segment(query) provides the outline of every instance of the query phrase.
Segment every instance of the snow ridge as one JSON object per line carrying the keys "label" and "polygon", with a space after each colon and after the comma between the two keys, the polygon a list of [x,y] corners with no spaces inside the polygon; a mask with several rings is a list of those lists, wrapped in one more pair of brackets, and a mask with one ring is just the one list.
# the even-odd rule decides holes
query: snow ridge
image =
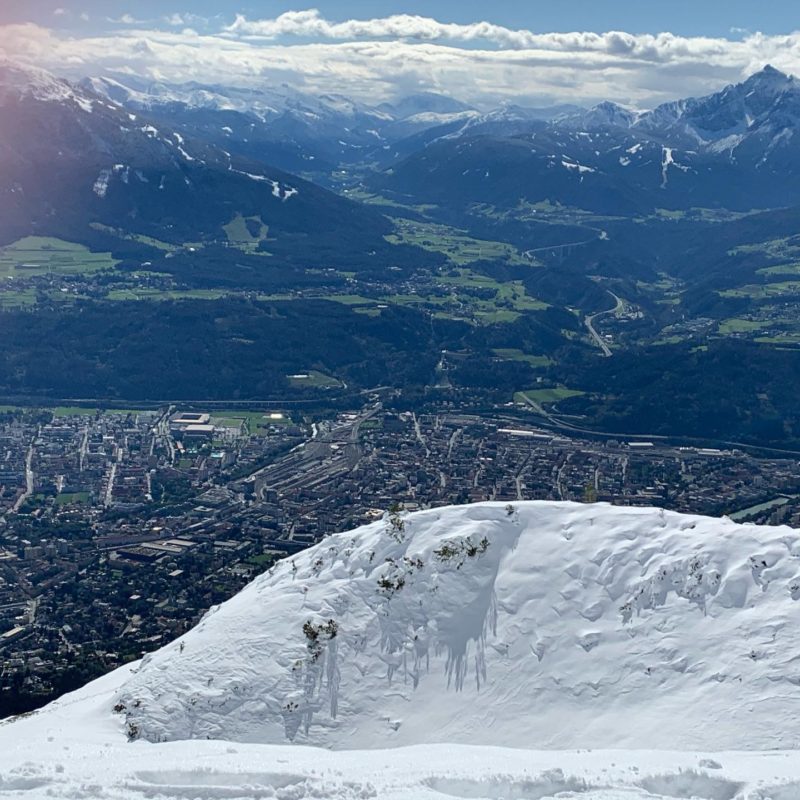
{"label": "snow ridge", "polygon": [[433,510],[407,516],[396,513],[351,533],[337,535],[262,575],[234,599],[212,611],[184,638],[148,657],[119,690],[114,701],[131,737],[155,741],[213,738],[248,742],[314,744],[346,749],[442,742],[539,748],[545,747],[768,748],[795,746],[800,740],[800,675],[796,669],[800,536],[788,528],[759,527],[656,510],[562,503],[489,504]]}

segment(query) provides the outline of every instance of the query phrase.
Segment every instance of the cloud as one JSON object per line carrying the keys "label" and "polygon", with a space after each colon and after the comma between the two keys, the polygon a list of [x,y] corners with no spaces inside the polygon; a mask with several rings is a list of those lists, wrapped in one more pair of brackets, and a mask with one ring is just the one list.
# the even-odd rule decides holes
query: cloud
{"label": "cloud", "polygon": [[107,18],[107,21],[114,24],[129,25],[137,25],[146,24],[146,21],[138,19],[129,13],[124,13],[118,18]]}
{"label": "cloud", "polygon": [[190,28],[207,27],[209,23],[209,18],[190,13],[173,13],[164,17],[164,23],[171,27]]}
{"label": "cloud", "polygon": [[67,15],[69,13],[66,9],[62,7],[54,8],[53,15],[58,17]]}
{"label": "cloud", "polygon": [[[621,31],[595,32],[539,33],[523,29],[512,29],[485,21],[466,24],[444,23],[432,18],[413,15],[397,15],[366,20],[351,19],[343,22],[333,22],[326,19],[315,9],[285,12],[275,18],[251,20],[240,14],[224,30],[227,35],[253,39],[275,40],[284,37],[296,37],[335,40],[389,39],[409,41],[467,43],[485,42],[502,49],[574,53],[597,53],[649,62],[671,61],[677,58],[718,54],[729,49],[733,41],[703,37],[681,37],[668,33],[636,35]],[[748,33],[737,28],[738,33]]]}
{"label": "cloud", "polygon": [[672,34],[636,35],[623,32],[536,33],[512,30],[484,22],[460,25],[407,15],[333,23],[312,10],[283,14],[273,19],[252,21],[241,17],[215,32],[200,23],[187,30],[187,14],[171,16],[158,27],[136,22],[128,14],[118,21],[123,27],[111,33],[79,36],[31,24],[0,27],[0,52],[73,77],[109,72],[135,73],[154,80],[181,82],[193,81],[262,87],[284,82],[309,91],[342,93],[373,102],[420,90],[442,91],[478,105],[490,107],[504,101],[539,103],[558,101],[589,103],[607,99],[644,108],[666,100],[713,91],[770,63],[783,70],[800,74],[800,32],[775,37],[753,32],[737,38],[679,37]]}

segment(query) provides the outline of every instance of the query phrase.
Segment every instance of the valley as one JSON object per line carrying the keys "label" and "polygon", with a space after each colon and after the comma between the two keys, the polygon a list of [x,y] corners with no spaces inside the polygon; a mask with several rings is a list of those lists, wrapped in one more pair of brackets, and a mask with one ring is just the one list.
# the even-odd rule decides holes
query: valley
{"label": "valley", "polygon": [[800,30],[782,5],[597,3],[458,5],[449,0],[264,8],[216,0],[181,6],[63,1],[7,4],[0,13],[0,798],[34,800],[796,800],[800,795],[800,632]]}

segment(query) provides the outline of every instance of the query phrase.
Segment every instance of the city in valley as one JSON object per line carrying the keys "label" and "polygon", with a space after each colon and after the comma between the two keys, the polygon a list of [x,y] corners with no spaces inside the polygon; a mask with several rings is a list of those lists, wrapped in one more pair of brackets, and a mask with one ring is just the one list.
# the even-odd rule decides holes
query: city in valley
{"label": "city in valley", "polygon": [[482,414],[445,408],[438,413],[421,414],[403,408],[401,395],[367,395],[363,407],[317,414],[292,408],[178,408],[102,410],[78,407],[43,409],[5,407],[0,414],[0,716],[31,709],[105,671],[155,649],[192,627],[210,607],[227,599],[276,560],[298,552],[329,535],[378,519],[390,508],[414,509],[487,500],[506,502],[534,499],[658,506],[683,511],[731,516],[738,521],[800,524],[800,462],[793,457],[763,458],[735,449],[692,447],[661,441],[580,438],[547,425],[551,420],[520,404]]}

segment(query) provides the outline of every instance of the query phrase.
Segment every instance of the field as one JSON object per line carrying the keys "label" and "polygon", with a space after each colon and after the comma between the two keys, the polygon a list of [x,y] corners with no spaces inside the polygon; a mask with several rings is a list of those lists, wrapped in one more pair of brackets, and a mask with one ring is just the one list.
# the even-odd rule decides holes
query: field
{"label": "field", "polygon": [[787,296],[800,295],[800,281],[786,281],[776,283],[747,285],[732,289],[720,291],[719,293],[722,297],[731,298],[748,298],[756,300]]}
{"label": "field", "polygon": [[90,223],[90,227],[103,232],[109,233],[121,239],[128,241],[135,241],[148,246],[167,252],[174,252],[180,249],[177,245],[168,243],[145,235],[130,233],[122,229],[115,228],[99,223]]}
{"label": "field", "polygon": [[[242,423],[246,423],[248,431],[252,435],[263,432],[271,426],[291,424],[291,418],[282,412],[273,412],[261,410],[221,409],[215,409],[212,414],[212,424],[222,427],[239,427]],[[271,414],[281,415],[273,418]]]}
{"label": "field", "polygon": [[101,411],[106,414],[111,414],[127,416],[128,415],[134,415],[148,412],[143,409],[105,409],[81,407],[52,407],[46,409],[53,412],[56,417],[61,417],[81,415],[93,415]]}
{"label": "field", "polygon": [[34,289],[25,289],[23,290],[0,291],[0,308],[10,309],[11,308],[22,308],[28,306],[35,305],[36,301],[36,293]]}
{"label": "field", "polygon": [[373,194],[362,190],[352,189],[345,189],[343,192],[344,196],[354,200],[368,204],[397,209],[401,211],[406,210],[414,211],[424,215],[431,211],[436,209],[437,205],[427,204],[409,205],[400,203],[377,194]]}
{"label": "field", "polygon": [[311,370],[306,373],[300,373],[287,376],[291,385],[300,388],[310,388],[327,389],[340,388],[342,385],[340,381],[335,378],[316,370]]}
{"label": "field", "polygon": [[463,268],[458,277],[446,276],[440,279],[444,284],[456,287],[495,290],[496,296],[493,302],[512,306],[515,311],[536,311],[548,309],[547,304],[527,295],[525,287],[521,281],[499,282],[492,278]]}
{"label": "field", "polygon": [[439,224],[418,222],[402,218],[395,218],[395,233],[386,237],[390,243],[415,245],[431,252],[443,253],[454,265],[463,266],[481,260],[506,260],[513,264],[533,265],[532,261],[524,256],[513,246],[502,242],[483,240],[472,238],[464,231]]}
{"label": "field", "polygon": [[779,333],[774,335],[756,337],[755,341],[763,344],[784,345],[795,345],[800,344],[800,332],[795,331],[795,332],[788,331],[788,332]]}
{"label": "field", "polygon": [[778,275],[783,276],[800,275],[800,262],[792,262],[769,267],[767,267],[757,270],[757,274],[772,276]]}
{"label": "field", "polygon": [[514,396],[515,402],[524,402],[528,400],[538,404],[553,404],[569,398],[584,395],[584,392],[563,387],[556,387],[552,388],[527,390],[521,392],[517,392]]}
{"label": "field", "polygon": [[780,259],[788,261],[800,255],[800,246],[796,245],[788,238],[781,238],[757,243],[739,246],[730,252],[735,255],[746,254],[755,254],[759,253],[770,259]]}
{"label": "field", "polygon": [[731,318],[720,322],[718,332],[722,335],[727,335],[739,333],[746,333],[756,331],[762,329],[766,323],[742,318]]}
{"label": "field", "polygon": [[10,245],[0,248],[0,278],[28,277],[54,273],[67,275],[95,272],[113,268],[118,262],[112,258],[110,253],[93,253],[83,245],[67,242],[56,238],[31,236],[22,239]]}
{"label": "field", "polygon": [[229,243],[251,254],[270,255],[265,251],[259,250],[259,246],[262,241],[267,241],[269,229],[263,222],[260,217],[244,217],[238,213],[233,220],[223,227]]}
{"label": "field", "polygon": [[[548,305],[528,295],[521,281],[503,283],[463,267],[452,274],[443,275],[436,278],[438,294],[434,291],[389,295],[381,298],[382,303],[428,307],[433,311],[434,318],[458,320],[487,325],[513,322],[525,312],[546,310]],[[450,293],[446,295],[441,294],[442,289]]]}
{"label": "field", "polygon": [[0,413],[11,412],[38,411],[49,411],[56,417],[83,416],[93,416],[101,411],[105,414],[111,414],[127,416],[143,413],[154,413],[152,410],[148,412],[146,409],[102,409],[95,407],[71,407],[35,406],[25,407],[17,405],[0,405]]}
{"label": "field", "polygon": [[112,301],[157,301],[191,299],[196,300],[218,300],[233,293],[226,290],[220,289],[164,290],[150,288],[115,289],[108,293],[107,298]]}
{"label": "field", "polygon": [[505,348],[503,349],[494,349],[493,353],[500,358],[504,360],[518,361],[527,363],[534,367],[546,367],[552,363],[551,359],[545,356],[540,356],[527,354],[520,350]]}
{"label": "field", "polygon": [[365,306],[374,305],[376,301],[372,299],[356,294],[350,294],[346,295],[328,295],[324,296],[324,299],[350,306]]}
{"label": "field", "polygon": [[55,501],[56,505],[61,506],[76,504],[86,504],[89,502],[90,496],[88,492],[80,492],[78,493],[61,493],[56,496]]}

